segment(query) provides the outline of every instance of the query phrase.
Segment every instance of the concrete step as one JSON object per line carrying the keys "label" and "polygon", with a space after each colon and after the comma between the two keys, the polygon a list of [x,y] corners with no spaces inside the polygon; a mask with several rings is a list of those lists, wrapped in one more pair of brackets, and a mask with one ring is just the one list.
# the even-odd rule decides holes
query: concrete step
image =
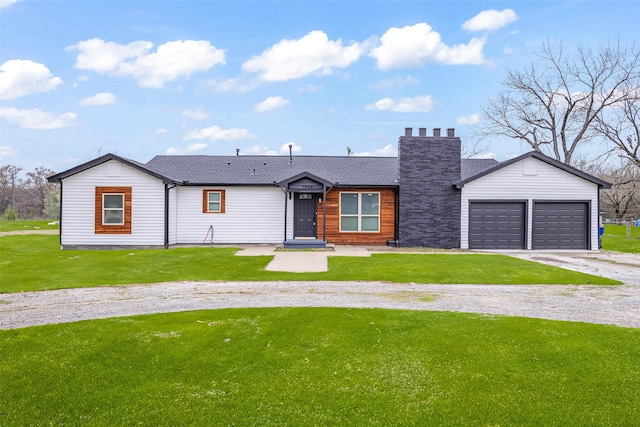
{"label": "concrete step", "polygon": [[322,240],[314,239],[291,239],[283,241],[283,247],[286,249],[296,249],[317,248],[327,248],[326,241]]}

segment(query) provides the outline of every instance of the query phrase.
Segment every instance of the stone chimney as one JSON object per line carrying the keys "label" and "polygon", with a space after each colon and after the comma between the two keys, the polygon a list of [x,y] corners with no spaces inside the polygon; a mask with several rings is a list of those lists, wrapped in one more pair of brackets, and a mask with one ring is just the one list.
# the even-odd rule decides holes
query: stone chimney
{"label": "stone chimney", "polygon": [[447,129],[446,136],[441,136],[441,128],[433,128],[433,136],[427,136],[426,128],[419,128],[419,136],[413,136],[412,128],[405,128],[405,135],[399,138],[398,147],[399,181],[398,240],[399,246],[421,246],[439,248],[460,248],[460,226],[461,200],[460,193],[452,184],[460,178],[461,158],[461,141],[455,134],[455,129]]}

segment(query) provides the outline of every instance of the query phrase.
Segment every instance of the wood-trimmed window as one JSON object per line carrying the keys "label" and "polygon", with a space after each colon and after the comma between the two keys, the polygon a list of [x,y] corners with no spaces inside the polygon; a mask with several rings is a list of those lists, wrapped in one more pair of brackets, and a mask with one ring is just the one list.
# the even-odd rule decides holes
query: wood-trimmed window
{"label": "wood-trimmed window", "polygon": [[380,193],[376,192],[340,192],[340,232],[380,232]]}
{"label": "wood-trimmed window", "polygon": [[131,187],[95,187],[95,234],[131,234],[131,207],[132,191]]}
{"label": "wood-trimmed window", "polygon": [[226,203],[225,190],[221,190],[205,189],[203,192],[203,213],[225,213],[225,205]]}

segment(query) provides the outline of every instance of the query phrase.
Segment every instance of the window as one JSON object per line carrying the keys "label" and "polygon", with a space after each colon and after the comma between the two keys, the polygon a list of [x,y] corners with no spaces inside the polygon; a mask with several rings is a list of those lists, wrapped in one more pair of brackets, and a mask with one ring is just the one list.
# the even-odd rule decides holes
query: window
{"label": "window", "polygon": [[132,191],[131,187],[95,187],[95,221],[94,232],[97,234],[131,234]]}
{"label": "window", "polygon": [[344,192],[340,194],[340,232],[379,232],[379,205],[380,193],[362,192],[364,193],[348,192]]}
{"label": "window", "polygon": [[203,213],[225,213],[225,190],[203,190]]}
{"label": "window", "polygon": [[102,225],[124,225],[124,207],[125,203],[124,198],[124,194],[120,193],[120,194],[103,193],[103,208],[102,210],[103,214]]}

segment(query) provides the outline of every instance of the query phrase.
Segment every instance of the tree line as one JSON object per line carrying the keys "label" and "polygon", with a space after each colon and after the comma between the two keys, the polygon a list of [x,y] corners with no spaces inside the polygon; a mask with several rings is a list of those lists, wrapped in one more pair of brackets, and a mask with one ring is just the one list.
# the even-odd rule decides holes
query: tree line
{"label": "tree line", "polygon": [[55,173],[42,165],[31,171],[21,175],[23,168],[13,165],[2,165],[0,169],[0,214],[3,220],[32,219],[59,219],[59,208],[60,198],[59,184],[47,182],[47,178]]}

